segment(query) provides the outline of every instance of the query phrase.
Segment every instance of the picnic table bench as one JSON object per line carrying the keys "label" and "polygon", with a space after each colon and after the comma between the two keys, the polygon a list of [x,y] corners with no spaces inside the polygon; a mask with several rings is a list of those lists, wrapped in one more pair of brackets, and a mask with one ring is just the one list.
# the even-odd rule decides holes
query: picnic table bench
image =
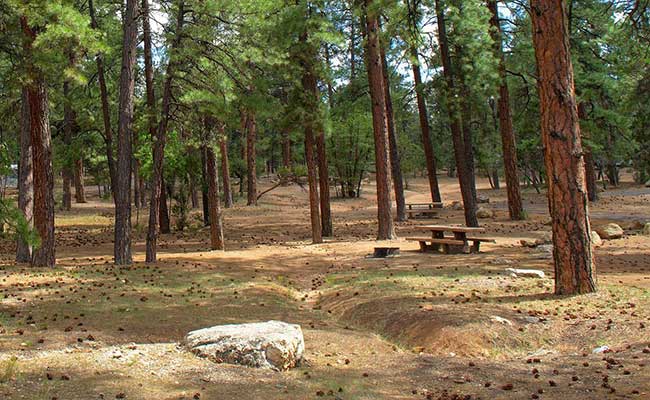
{"label": "picnic table bench", "polygon": [[[476,227],[457,226],[435,225],[423,225],[415,228],[422,230],[429,231],[432,233],[431,237],[412,237],[406,238],[407,241],[419,241],[421,252],[439,252],[440,250],[447,254],[457,254],[462,253],[466,254],[479,252],[481,242],[485,242],[496,243],[495,239],[477,236],[475,235],[486,232],[484,228]],[[445,232],[451,232],[454,236],[445,236]]]}
{"label": "picnic table bench", "polygon": [[434,216],[438,214],[437,208],[442,208],[443,204],[444,203],[438,202],[432,203],[410,203],[406,204],[408,217],[411,219],[424,218],[429,218]]}

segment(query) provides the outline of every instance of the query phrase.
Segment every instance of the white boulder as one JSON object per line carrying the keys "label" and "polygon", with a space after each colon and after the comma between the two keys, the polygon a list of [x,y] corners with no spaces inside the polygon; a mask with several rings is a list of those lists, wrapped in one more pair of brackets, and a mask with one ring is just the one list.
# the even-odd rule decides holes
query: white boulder
{"label": "white boulder", "polygon": [[279,321],[267,321],[269,322],[225,325],[216,326],[189,332],[181,345],[196,355],[218,363],[226,363],[242,365],[258,368],[264,368],[282,371],[298,366],[304,354],[304,340],[302,331],[300,326]]}
{"label": "white boulder", "polygon": [[509,268],[505,270],[513,277],[537,278],[545,278],[545,274],[544,272],[540,270],[528,269],[523,269]]}

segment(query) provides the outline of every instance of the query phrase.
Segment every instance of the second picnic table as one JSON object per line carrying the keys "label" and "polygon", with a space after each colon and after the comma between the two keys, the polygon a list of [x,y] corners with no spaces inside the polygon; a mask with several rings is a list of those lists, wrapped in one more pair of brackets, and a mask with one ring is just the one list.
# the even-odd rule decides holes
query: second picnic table
{"label": "second picnic table", "polygon": [[[484,233],[486,229],[478,227],[471,227],[451,225],[425,225],[415,227],[416,229],[429,231],[433,234],[430,238],[424,237],[411,237],[406,240],[419,242],[421,251],[426,252],[430,251],[437,252],[441,250],[445,253],[449,254],[468,253],[478,253],[479,251],[481,242],[490,242],[495,243],[494,239],[476,236],[476,234]],[[445,232],[451,232],[454,236],[445,236]]]}

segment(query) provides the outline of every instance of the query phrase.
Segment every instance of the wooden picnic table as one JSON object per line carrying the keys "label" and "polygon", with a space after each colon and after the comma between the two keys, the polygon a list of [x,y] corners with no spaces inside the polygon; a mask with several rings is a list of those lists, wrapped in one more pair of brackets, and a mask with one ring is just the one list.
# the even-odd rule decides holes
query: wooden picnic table
{"label": "wooden picnic table", "polygon": [[[471,227],[452,225],[422,225],[415,228],[431,232],[431,237],[417,237],[407,238],[407,240],[414,241],[418,241],[422,252],[432,251],[438,252],[442,249],[443,252],[448,254],[469,253],[478,253],[480,249],[480,242],[490,242],[495,243],[494,239],[476,236],[476,234],[484,233],[486,229],[479,227]],[[445,236],[445,232],[451,232],[454,236]]]}
{"label": "wooden picnic table", "polygon": [[434,202],[432,203],[407,203],[406,205],[409,210],[416,209],[426,208],[429,209],[438,208],[442,208],[444,203],[440,202]]}
{"label": "wooden picnic table", "polygon": [[431,218],[436,217],[438,213],[437,209],[442,208],[442,203],[406,203],[407,210],[406,211],[410,219],[425,218]]}

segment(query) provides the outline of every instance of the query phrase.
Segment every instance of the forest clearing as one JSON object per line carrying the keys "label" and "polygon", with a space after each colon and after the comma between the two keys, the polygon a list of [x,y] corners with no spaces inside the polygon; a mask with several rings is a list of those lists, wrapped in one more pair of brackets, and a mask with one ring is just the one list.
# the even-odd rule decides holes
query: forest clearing
{"label": "forest clearing", "polygon": [[[638,230],[638,221],[650,214],[650,189],[640,189],[625,181],[620,188],[602,193],[602,199],[592,211],[595,226],[615,221],[627,230],[624,238],[604,242],[596,251],[599,267],[599,293],[578,297],[553,296],[552,261],[543,252],[522,247],[519,240],[541,238],[548,229],[544,195],[523,191],[530,218],[522,222],[508,221],[504,191],[490,190],[486,181],[479,181],[479,193],[489,196],[496,216],[481,223],[499,243],[485,246],[481,255],[435,255],[419,253],[417,244],[398,240],[401,255],[386,259],[367,258],[375,245],[371,186],[361,199],[332,202],[337,238],[319,245],[310,245],[306,194],[297,184],[273,191],[253,213],[240,205],[226,212],[230,249],[224,253],[211,253],[208,236],[197,214],[190,231],[161,236],[160,261],[151,267],[139,256],[131,268],[112,267],[111,204],[89,195],[89,202],[57,217],[58,269],[36,271],[23,266],[3,267],[2,360],[2,397],[14,399],[67,399],[114,398],[122,393],[133,399],[186,399],[255,398],[432,399],[471,398],[522,399],[537,393],[542,398],[643,398],[649,394],[650,240]],[[302,325],[306,343],[305,363],[301,367],[282,373],[212,363],[176,348],[186,332],[203,326],[279,319]],[[513,278],[505,270],[512,267],[540,269],[548,275],[545,279]],[[426,198],[426,181],[420,178],[412,183],[406,198],[414,201]],[[439,219],[445,222],[462,222],[462,210],[441,209]],[[452,200],[457,190],[456,181],[441,179],[442,193]],[[134,246],[138,255],[144,253],[144,232],[135,225]],[[422,220],[398,224],[399,236],[407,236]],[[3,246],[3,263],[11,264],[12,249]],[[607,345],[613,352],[593,355],[594,349]]]}
{"label": "forest clearing", "polygon": [[644,399],[650,397],[650,118],[647,105],[650,97],[650,0],[0,0],[0,399],[144,399],[434,399]]}

